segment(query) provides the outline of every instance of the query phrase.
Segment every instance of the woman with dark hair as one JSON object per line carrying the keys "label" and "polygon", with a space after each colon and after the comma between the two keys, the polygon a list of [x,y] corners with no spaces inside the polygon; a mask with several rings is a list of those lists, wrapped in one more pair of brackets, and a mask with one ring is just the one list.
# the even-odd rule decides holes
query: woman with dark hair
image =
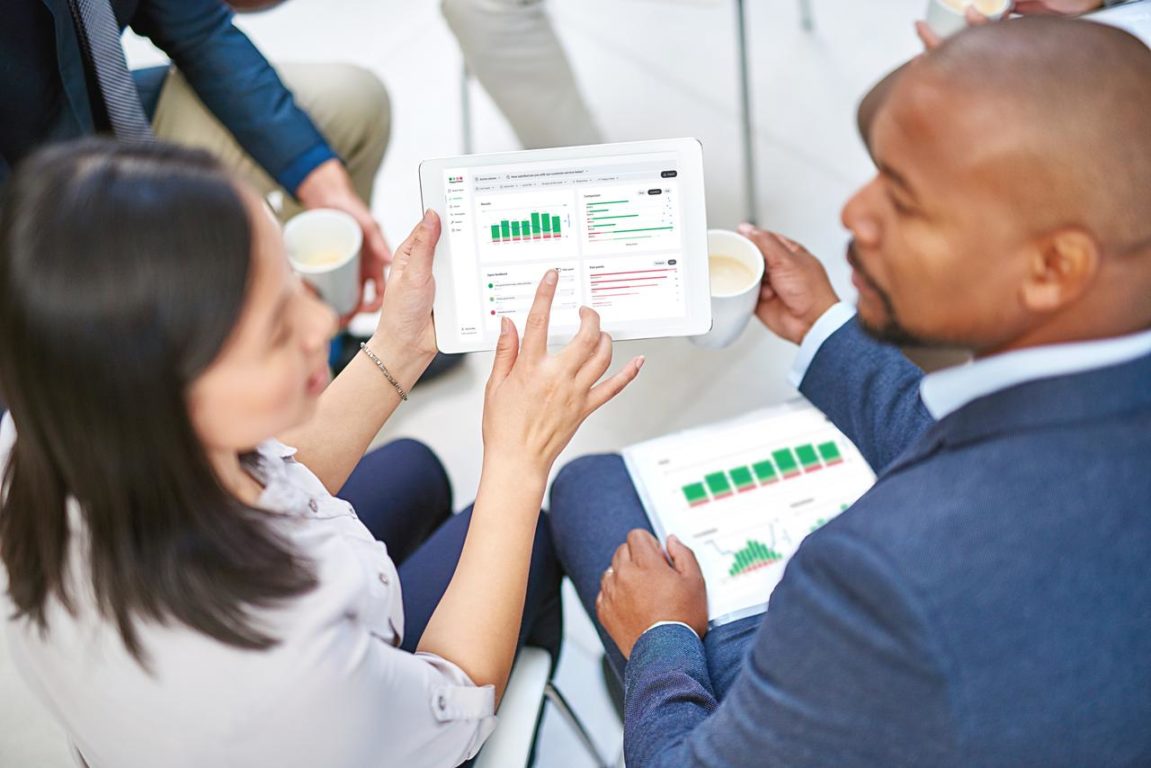
{"label": "woman with dark hair", "polygon": [[541,282],[523,340],[506,320],[485,394],[483,471],[474,507],[453,517],[448,479],[434,455],[420,444],[401,440],[365,456],[368,445],[434,355],[432,257],[440,223],[430,212],[397,251],[377,332],[360,355],[329,385],[325,357],[335,318],[288,270],[277,225],[258,200],[205,154],[166,146],[128,147],[93,141],[47,149],[18,168],[0,199],[0,386],[11,410],[0,425],[0,552],[8,577],[6,628],[17,665],[64,725],[80,755],[90,766],[453,766],[474,755],[488,733],[518,645],[530,631],[557,643],[558,570],[538,514],[551,464],[585,418],[635,379],[642,357],[605,381],[612,345],[586,308],[577,338],[558,355],[547,353],[547,320],[557,277],[551,270]]}

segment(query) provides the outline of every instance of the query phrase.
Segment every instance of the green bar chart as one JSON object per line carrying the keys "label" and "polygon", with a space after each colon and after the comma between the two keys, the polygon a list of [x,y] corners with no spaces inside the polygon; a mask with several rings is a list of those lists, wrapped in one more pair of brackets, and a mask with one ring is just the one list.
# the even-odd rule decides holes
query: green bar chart
{"label": "green bar chart", "polygon": [[706,474],[702,480],[682,485],[681,491],[689,506],[699,506],[780,482],[800,477],[807,473],[842,464],[844,460],[840,447],[834,440],[818,444],[808,443],[772,451],[770,457],[749,464],[732,467],[724,471],[716,471]]}
{"label": "green bar chart", "polygon": [[[626,194],[607,199],[591,198],[586,200],[587,239],[589,243],[608,243],[621,241],[638,242],[666,238],[675,234],[677,214],[670,194]],[[663,190],[651,190],[658,193]]]}
{"label": "green bar chart", "polygon": [[783,555],[758,540],[750,539],[744,548],[736,552],[728,572],[728,576],[736,576],[763,568],[778,562],[784,559]]}
{"label": "green bar chart", "polygon": [[564,236],[561,216],[550,212],[540,211],[525,212],[525,217],[508,217],[490,225],[491,243],[497,243],[551,240]]}

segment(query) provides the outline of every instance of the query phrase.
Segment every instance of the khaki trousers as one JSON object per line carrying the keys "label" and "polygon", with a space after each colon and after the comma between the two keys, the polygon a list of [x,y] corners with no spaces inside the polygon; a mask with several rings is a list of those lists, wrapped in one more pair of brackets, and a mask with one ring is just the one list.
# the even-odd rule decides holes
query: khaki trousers
{"label": "khaki trousers", "polygon": [[[307,114],[345,164],[359,197],[370,207],[374,182],[390,138],[391,112],[387,91],[376,76],[358,66],[331,63],[279,64],[276,68],[281,79],[294,96],[297,104]],[[181,74],[173,67],[164,85],[153,121],[153,128],[158,138],[179,144],[208,150],[249,183],[264,198],[274,191],[283,191],[284,205],[279,217],[285,221],[302,210],[298,201],[275,181],[245,152],[232,135],[204,105]]]}

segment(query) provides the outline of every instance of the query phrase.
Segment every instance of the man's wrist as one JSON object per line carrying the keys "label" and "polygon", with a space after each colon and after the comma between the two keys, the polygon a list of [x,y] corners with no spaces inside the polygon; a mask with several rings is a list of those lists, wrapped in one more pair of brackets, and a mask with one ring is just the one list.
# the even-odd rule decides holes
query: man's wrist
{"label": "man's wrist", "polygon": [[354,195],[354,190],[346,170],[338,158],[330,158],[317,166],[305,177],[296,190],[296,196],[302,205],[308,208],[328,207],[349,193]]}

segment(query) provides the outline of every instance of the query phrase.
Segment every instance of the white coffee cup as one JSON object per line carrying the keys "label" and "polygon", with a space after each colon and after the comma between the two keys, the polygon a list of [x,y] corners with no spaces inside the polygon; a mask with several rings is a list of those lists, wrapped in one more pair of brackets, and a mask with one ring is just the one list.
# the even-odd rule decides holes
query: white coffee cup
{"label": "white coffee cup", "polygon": [[316,290],[320,297],[342,317],[354,311],[360,303],[360,259],[363,236],[359,223],[349,214],[335,209],[312,209],[294,217],[284,226],[284,240],[289,261],[293,269]]}
{"label": "white coffee cup", "polygon": [[755,244],[738,233],[726,230],[714,229],[708,231],[709,274],[711,283],[712,327],[708,333],[690,338],[692,342],[702,347],[716,349],[729,346],[740,336],[752,316],[757,305],[765,267],[763,255]]}
{"label": "white coffee cup", "polygon": [[974,6],[977,11],[991,20],[1001,19],[1008,13],[1012,4],[1010,0],[929,0],[926,21],[933,31],[941,37],[948,37],[964,29],[967,25],[965,14],[966,6]]}

